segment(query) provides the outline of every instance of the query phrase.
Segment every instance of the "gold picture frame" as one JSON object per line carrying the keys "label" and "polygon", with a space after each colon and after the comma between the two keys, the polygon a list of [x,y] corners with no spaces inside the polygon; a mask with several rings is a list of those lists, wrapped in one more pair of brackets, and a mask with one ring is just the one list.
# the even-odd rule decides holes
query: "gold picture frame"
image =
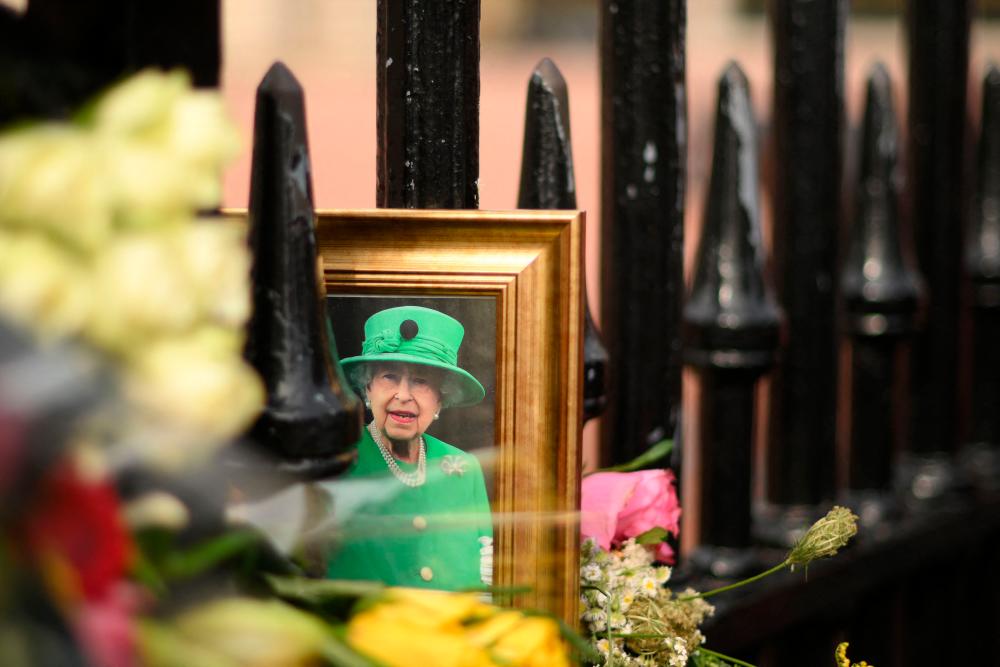
{"label": "gold picture frame", "polygon": [[354,294],[494,297],[496,306],[496,381],[494,434],[497,448],[495,514],[495,586],[527,588],[513,597],[514,605],[551,611],[575,626],[579,596],[579,530],[576,514],[579,509],[583,322],[582,276],[584,213],[575,211],[429,211],[380,209],[376,210],[329,210],[317,212],[317,250],[326,294]]}

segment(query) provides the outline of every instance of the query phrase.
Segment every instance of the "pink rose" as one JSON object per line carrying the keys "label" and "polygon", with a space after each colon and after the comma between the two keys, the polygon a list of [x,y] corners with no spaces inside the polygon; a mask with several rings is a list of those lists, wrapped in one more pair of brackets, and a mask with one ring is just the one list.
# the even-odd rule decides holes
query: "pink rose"
{"label": "pink rose", "polygon": [[[677,536],[679,529],[679,519],[681,511],[674,486],[673,471],[660,469],[621,473],[596,473],[583,478],[581,500],[581,530],[583,538],[592,538],[604,550],[658,526]],[[664,562],[673,562],[673,550],[665,543],[660,543],[656,550],[656,559]]]}
{"label": "pink rose", "polygon": [[143,605],[143,593],[137,586],[125,581],[119,581],[108,589],[100,599],[85,601],[79,610],[75,622],[76,635],[91,664],[100,667],[136,667],[142,663],[139,658],[135,622],[135,617]]}

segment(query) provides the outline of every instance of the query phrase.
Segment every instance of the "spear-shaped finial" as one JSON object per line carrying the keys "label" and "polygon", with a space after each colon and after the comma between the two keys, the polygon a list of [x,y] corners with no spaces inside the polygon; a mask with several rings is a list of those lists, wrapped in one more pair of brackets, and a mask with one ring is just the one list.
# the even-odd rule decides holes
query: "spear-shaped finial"
{"label": "spear-shaped finial", "polygon": [[763,273],[764,261],[758,197],[757,136],[746,77],[736,63],[731,63],[720,78],[712,173],[704,226],[696,258],[694,282],[682,318],[685,359],[695,367],[701,387],[696,426],[701,457],[701,495],[700,512],[701,544],[690,555],[696,568],[718,577],[741,578],[759,567],[758,558],[751,548],[751,456],[754,432],[755,385],[758,378],[774,363],[781,315]]}
{"label": "spear-shaped finial", "polygon": [[[543,58],[533,71],[528,86],[521,174],[518,207],[530,209],[575,209],[577,205],[571,142],[567,86],[561,72],[549,58]],[[608,352],[593,321],[585,293],[584,344],[584,421],[601,414],[607,404],[607,379]]]}
{"label": "spear-shaped finial", "polygon": [[307,145],[303,90],[293,74],[281,62],[273,64],[257,90],[249,215],[250,242],[255,261],[252,272],[254,311],[249,328],[246,356],[264,378],[268,396],[266,408],[250,435],[264,450],[279,459],[279,468],[300,476],[315,478],[337,474],[353,461],[362,416],[356,399],[342,380],[327,323],[317,273],[315,229],[309,154]]}

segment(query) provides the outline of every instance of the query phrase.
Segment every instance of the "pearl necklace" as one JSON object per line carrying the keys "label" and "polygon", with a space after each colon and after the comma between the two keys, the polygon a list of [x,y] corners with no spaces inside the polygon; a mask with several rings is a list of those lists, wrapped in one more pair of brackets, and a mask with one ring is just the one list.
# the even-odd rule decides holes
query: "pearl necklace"
{"label": "pearl necklace", "polygon": [[426,477],[426,454],[423,436],[418,437],[419,446],[417,467],[416,471],[407,473],[402,470],[397,463],[388,446],[383,442],[378,429],[372,421],[367,427],[382,456],[390,471],[402,483],[410,487],[418,487],[424,484]]}

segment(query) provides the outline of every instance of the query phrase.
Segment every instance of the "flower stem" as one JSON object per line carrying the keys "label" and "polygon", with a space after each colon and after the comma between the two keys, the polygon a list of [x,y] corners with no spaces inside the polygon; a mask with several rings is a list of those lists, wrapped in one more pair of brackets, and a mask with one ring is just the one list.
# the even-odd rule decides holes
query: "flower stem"
{"label": "flower stem", "polygon": [[703,647],[698,647],[695,652],[702,652],[716,658],[744,667],[757,667],[752,664],[721,653],[710,650]]}
{"label": "flower stem", "polygon": [[683,602],[694,600],[699,598],[703,599],[714,595],[741,587],[775,573],[789,566],[791,561],[786,560],[771,568],[758,574],[729,585],[718,588],[705,592],[682,596],[677,598],[678,601]]}

